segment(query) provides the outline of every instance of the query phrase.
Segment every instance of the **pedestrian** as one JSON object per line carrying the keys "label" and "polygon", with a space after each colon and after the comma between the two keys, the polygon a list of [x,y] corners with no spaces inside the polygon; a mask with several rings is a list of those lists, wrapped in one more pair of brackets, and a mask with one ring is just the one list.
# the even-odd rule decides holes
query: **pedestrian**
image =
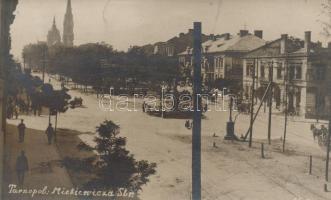
{"label": "pedestrian", "polygon": [[207,102],[204,107],[204,112],[207,112],[208,111],[208,107]]}
{"label": "pedestrian", "polygon": [[54,134],[54,130],[51,123],[50,123],[47,129],[46,128],[46,133],[48,140],[48,144],[51,145]]}
{"label": "pedestrian", "polygon": [[18,106],[19,105],[15,105],[14,110],[15,118],[18,119],[19,111],[20,110]]}
{"label": "pedestrian", "polygon": [[145,111],[145,100],[142,105],[142,109],[144,113]]}
{"label": "pedestrian", "polygon": [[37,107],[38,116],[41,116],[42,110],[42,106],[38,104]]}
{"label": "pedestrian", "polygon": [[190,128],[190,124],[189,120],[186,120],[185,125],[185,126],[188,130]]}
{"label": "pedestrian", "polygon": [[29,170],[28,165],[28,160],[26,156],[25,157],[25,152],[22,150],[20,155],[17,158],[16,165],[16,169],[18,180],[18,184],[19,186],[23,186],[24,180],[24,178],[25,172]]}
{"label": "pedestrian", "polygon": [[7,117],[8,119],[12,119],[13,117],[14,108],[13,107],[11,104],[8,104],[7,111]]}
{"label": "pedestrian", "polygon": [[21,123],[17,126],[19,134],[19,143],[25,142],[24,141],[25,131],[26,127],[24,123],[24,121],[25,120],[21,119]]}

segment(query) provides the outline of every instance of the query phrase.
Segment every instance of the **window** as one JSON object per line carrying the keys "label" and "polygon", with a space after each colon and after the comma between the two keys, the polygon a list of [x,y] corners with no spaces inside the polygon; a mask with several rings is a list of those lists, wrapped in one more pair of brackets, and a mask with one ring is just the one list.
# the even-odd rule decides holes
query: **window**
{"label": "window", "polygon": [[246,65],[246,76],[250,76],[250,66],[248,65]]}
{"label": "window", "polygon": [[307,69],[307,73],[306,76],[308,81],[314,80],[314,78],[315,78],[313,73],[313,69]]}
{"label": "window", "polygon": [[268,76],[270,81],[273,77],[270,76],[273,76],[273,67],[271,66],[269,67],[268,68]]}
{"label": "window", "polygon": [[289,79],[292,80],[294,79],[295,73],[295,68],[293,66],[289,66]]}
{"label": "window", "polygon": [[325,75],[326,71],[324,67],[319,67],[317,68],[316,69],[316,80],[325,80]]}
{"label": "window", "polygon": [[281,66],[277,68],[277,79],[282,79],[282,67]]}
{"label": "window", "polygon": [[265,68],[266,67],[262,66],[261,66],[260,70],[261,68],[261,72],[260,75],[261,73],[261,78],[264,78],[265,76]]}
{"label": "window", "polygon": [[302,70],[301,66],[297,66],[296,68],[296,72],[295,77],[297,79],[301,79],[302,77]]}
{"label": "window", "polygon": [[219,63],[219,67],[220,69],[223,68],[223,59],[220,58],[218,59]]}

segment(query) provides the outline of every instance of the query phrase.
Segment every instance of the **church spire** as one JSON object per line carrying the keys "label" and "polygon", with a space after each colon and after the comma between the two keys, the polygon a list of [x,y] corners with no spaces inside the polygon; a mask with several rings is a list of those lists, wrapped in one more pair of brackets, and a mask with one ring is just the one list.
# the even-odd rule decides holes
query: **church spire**
{"label": "church spire", "polygon": [[56,20],[54,15],[53,20],[53,27],[56,27]]}
{"label": "church spire", "polygon": [[73,27],[74,29],[74,24],[72,10],[71,0],[67,0],[67,6],[64,21],[63,26],[64,24],[63,33],[63,44],[66,46],[73,46],[74,36]]}
{"label": "church spire", "polygon": [[71,13],[72,12],[71,1],[72,0],[68,0],[67,2],[67,6],[66,13]]}
{"label": "church spire", "polygon": [[51,28],[48,33],[47,38],[47,42],[48,46],[57,45],[55,44],[60,44],[61,42],[61,38],[59,30],[57,29],[55,17],[54,15],[53,19],[53,23]]}

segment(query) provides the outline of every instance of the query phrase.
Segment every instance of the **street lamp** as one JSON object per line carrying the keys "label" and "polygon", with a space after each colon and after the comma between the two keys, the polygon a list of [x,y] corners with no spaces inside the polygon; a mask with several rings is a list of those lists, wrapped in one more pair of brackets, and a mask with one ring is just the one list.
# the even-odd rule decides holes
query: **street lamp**
{"label": "street lamp", "polygon": [[229,120],[226,125],[226,136],[223,138],[226,140],[237,140],[237,138],[234,133],[234,123],[232,119],[232,113],[234,97],[231,95],[229,95],[230,99],[229,104],[230,115],[229,113]]}
{"label": "street lamp", "polygon": [[163,119],[164,117],[164,111],[165,111],[163,107],[164,92],[165,88],[166,90],[166,86],[165,82],[162,82],[161,85],[161,94],[160,98],[161,96],[160,102],[161,116]]}

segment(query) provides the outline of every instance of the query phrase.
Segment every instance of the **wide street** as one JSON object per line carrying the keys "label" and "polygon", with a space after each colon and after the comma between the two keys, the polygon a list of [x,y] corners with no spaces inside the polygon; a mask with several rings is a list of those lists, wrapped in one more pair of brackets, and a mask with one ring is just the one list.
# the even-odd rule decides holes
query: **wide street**
{"label": "wide street", "polygon": [[[285,154],[281,153],[281,139],[283,135],[283,116],[273,116],[272,133],[272,146],[266,145],[266,159],[260,159],[260,141],[266,143],[267,129],[267,114],[261,114],[254,125],[253,148],[248,148],[248,143],[228,142],[223,141],[228,116],[228,112],[213,111],[206,113],[206,117],[202,122],[202,198],[207,200],[228,199],[252,199],[256,200],[277,199],[282,200],[305,199],[331,199],[330,193],[323,192],[324,176],[325,153],[313,139],[309,128],[310,124],[298,119],[290,118],[287,136],[287,150]],[[69,109],[66,113],[60,115],[58,121],[58,127],[85,132],[94,132],[96,126],[106,119],[111,120],[120,125],[121,129],[121,135],[127,137],[129,150],[139,159],[143,159],[157,163],[157,174],[151,177],[151,181],[146,185],[141,193],[141,199],[146,200],[160,199],[164,200],[183,199],[190,199],[191,181],[191,131],[184,127],[185,119],[164,119],[147,115],[141,111],[141,99],[136,101],[136,112],[122,111],[104,111],[99,108],[99,103],[95,94],[86,94],[70,89],[69,94],[73,97],[83,97],[84,108]],[[46,129],[48,117],[23,116],[28,127],[36,129]],[[249,115],[239,115],[236,124],[237,137],[246,133],[249,125]],[[313,175],[309,176],[307,172],[308,155],[313,155],[314,159]],[[81,135],[81,139],[88,142],[92,142],[93,136],[87,134]],[[53,78],[50,82],[58,89],[59,83]],[[8,123],[19,123],[13,120]],[[218,137],[212,137],[215,132]],[[212,147],[214,141],[217,147]],[[128,101],[132,105],[132,98]]]}

